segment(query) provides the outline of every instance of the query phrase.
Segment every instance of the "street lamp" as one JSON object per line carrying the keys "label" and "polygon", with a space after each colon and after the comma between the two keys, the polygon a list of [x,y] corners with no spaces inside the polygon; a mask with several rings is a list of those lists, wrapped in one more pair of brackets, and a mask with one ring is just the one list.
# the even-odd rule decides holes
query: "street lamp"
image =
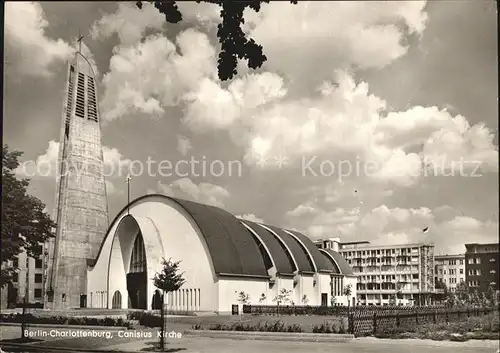
{"label": "street lamp", "polygon": [[130,214],[130,189],[131,177],[130,172],[127,176],[126,180],[127,184],[127,213]]}

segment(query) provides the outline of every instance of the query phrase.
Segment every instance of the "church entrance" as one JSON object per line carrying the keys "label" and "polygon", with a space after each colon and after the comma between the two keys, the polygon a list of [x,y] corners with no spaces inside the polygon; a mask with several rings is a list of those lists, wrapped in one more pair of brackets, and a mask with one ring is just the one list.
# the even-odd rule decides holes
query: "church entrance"
{"label": "church entrance", "polygon": [[136,237],[132,253],[129,272],[127,275],[127,288],[129,300],[129,308],[134,309],[140,309],[147,310],[147,276],[146,257],[143,239],[140,232]]}

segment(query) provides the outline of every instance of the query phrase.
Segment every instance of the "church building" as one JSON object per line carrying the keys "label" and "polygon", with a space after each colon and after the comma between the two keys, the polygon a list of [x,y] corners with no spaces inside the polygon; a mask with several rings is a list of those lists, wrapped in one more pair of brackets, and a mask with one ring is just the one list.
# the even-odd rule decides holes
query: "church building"
{"label": "church building", "polygon": [[[68,76],[62,119],[60,161],[62,168],[57,190],[56,217],[58,225],[55,240],[48,244],[49,264],[45,303],[48,309],[66,309],[75,307],[137,309],[149,310],[157,307],[159,296],[152,279],[161,269],[162,258],[180,261],[180,269],[186,282],[178,291],[167,295],[166,303],[170,311],[180,311],[229,313],[233,304],[237,304],[240,291],[248,295],[251,304],[274,305],[276,296],[284,289],[290,292],[289,304],[304,305],[354,305],[356,296],[356,278],[340,253],[332,248],[320,249],[305,235],[295,231],[240,219],[220,208],[157,194],[139,197],[124,207],[109,225],[108,221],[106,187],[104,177],[99,111],[96,102],[98,98],[93,67],[79,50],[68,66]],[[351,286],[350,298],[343,295],[345,286]]]}

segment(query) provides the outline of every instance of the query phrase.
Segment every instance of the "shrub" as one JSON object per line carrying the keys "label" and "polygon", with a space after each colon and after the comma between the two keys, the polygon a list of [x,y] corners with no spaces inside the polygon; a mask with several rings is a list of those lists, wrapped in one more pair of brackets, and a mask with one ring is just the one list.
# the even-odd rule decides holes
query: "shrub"
{"label": "shrub", "polygon": [[[287,325],[281,321],[276,321],[272,323],[265,322],[264,325],[260,323],[256,325],[245,324],[238,322],[233,323],[224,325],[218,324],[213,325],[209,328],[210,330],[225,331],[244,331],[248,332],[252,331],[267,332],[303,332],[302,326],[298,325]],[[193,329],[201,329],[201,325],[193,326]]]}
{"label": "shrub", "polygon": [[133,326],[128,322],[120,318],[116,319],[108,317],[103,318],[79,317],[70,317],[70,318],[59,316],[35,316],[32,314],[25,314],[23,319],[23,314],[10,314],[8,315],[0,315],[0,322],[20,323],[24,322],[28,324],[57,324],[72,325],[95,326],[120,326],[130,328]]}

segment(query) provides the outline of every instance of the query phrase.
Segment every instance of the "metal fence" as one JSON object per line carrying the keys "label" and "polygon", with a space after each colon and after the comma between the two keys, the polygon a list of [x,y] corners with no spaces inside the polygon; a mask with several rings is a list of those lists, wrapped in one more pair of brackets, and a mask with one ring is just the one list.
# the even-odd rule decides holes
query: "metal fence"
{"label": "metal fence", "polygon": [[349,314],[348,322],[349,324],[349,332],[357,336],[369,335],[396,329],[413,329],[419,325],[430,324],[446,323],[463,321],[469,317],[486,315],[496,310],[492,308],[447,308],[435,309],[427,307],[420,307],[418,308],[410,308],[406,310],[395,311],[381,311],[375,310],[371,311],[355,311]]}
{"label": "metal fence", "polygon": [[461,321],[469,317],[485,315],[494,311],[498,311],[498,308],[450,308],[442,305],[422,306],[356,306],[352,307],[342,306],[265,306],[243,305],[243,314],[266,315],[315,315],[347,317],[348,325],[348,332],[357,336],[370,335],[379,332],[386,332],[395,328],[402,329],[413,329],[420,325],[435,323],[447,323],[457,321]]}
{"label": "metal fence", "polygon": [[382,312],[387,314],[391,313],[395,314],[399,312],[406,312],[426,310],[438,310],[446,308],[442,305],[424,306],[362,306],[362,305],[347,307],[349,306],[311,306],[261,305],[243,305],[243,314],[268,315],[274,315],[278,314],[283,315],[314,315],[337,316],[346,316],[350,313],[356,313],[360,312],[365,313],[369,313]]}

